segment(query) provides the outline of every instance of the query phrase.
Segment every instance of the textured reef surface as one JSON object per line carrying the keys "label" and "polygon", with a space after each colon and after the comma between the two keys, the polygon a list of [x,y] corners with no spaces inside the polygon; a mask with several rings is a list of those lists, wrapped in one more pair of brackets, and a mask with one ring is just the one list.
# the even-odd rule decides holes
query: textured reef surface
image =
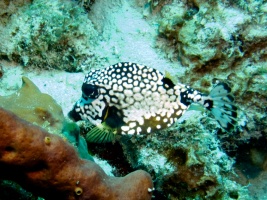
{"label": "textured reef surface", "polygon": [[[253,199],[266,199],[267,175],[267,60],[267,2],[262,0],[239,0],[235,1],[223,0],[136,0],[132,1],[120,0],[19,0],[15,1],[3,0],[0,4],[0,87],[1,127],[0,158],[1,178],[0,185],[0,199],[51,199],[50,193],[45,191],[55,191],[59,199],[101,199],[97,189],[90,186],[90,176],[98,179],[104,190],[115,199]],[[208,94],[217,82],[224,82],[231,86],[238,112],[237,127],[231,131],[225,131],[209,113],[193,106],[171,127],[148,134],[117,137],[114,143],[92,143],[86,139],[89,123],[82,121],[76,123],[67,118],[67,114],[82,93],[81,88],[85,74],[94,69],[102,69],[119,62],[131,62],[143,64],[156,69],[165,74],[175,83],[183,83],[201,92]],[[58,176],[69,167],[67,175],[85,175],[78,181],[65,181]],[[63,158],[67,161],[66,168],[57,167],[54,156],[60,164]],[[153,188],[146,172],[134,170],[144,170],[152,176]],[[124,180],[134,187],[130,188],[125,184],[120,184]],[[125,176],[119,179],[111,176]],[[139,187],[144,183],[147,187]],[[37,159],[31,160],[32,155]],[[59,154],[56,149],[61,149]]]}

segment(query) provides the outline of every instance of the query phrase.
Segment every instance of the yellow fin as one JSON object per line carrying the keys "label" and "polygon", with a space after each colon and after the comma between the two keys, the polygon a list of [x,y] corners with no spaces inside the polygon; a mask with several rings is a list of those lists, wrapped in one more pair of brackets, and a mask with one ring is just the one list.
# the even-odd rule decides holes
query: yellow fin
{"label": "yellow fin", "polygon": [[169,79],[176,85],[178,83],[177,79],[172,76],[169,72],[165,70],[165,77]]}

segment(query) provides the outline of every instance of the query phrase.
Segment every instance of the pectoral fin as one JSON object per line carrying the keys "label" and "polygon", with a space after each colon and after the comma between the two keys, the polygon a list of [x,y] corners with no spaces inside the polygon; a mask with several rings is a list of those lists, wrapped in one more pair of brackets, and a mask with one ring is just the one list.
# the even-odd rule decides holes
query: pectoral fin
{"label": "pectoral fin", "polygon": [[97,125],[92,125],[89,127],[88,128],[89,130],[86,135],[86,139],[88,142],[95,143],[102,143],[111,142],[115,140],[116,129],[113,129],[106,125],[105,122],[104,123]]}

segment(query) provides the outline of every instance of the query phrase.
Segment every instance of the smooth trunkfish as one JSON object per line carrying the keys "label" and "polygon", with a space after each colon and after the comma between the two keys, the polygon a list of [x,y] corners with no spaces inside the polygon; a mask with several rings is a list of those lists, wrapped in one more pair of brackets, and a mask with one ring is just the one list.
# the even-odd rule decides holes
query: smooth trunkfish
{"label": "smooth trunkfish", "polygon": [[232,103],[234,99],[230,93],[231,91],[230,87],[224,83],[217,84],[211,91],[209,95],[204,94],[185,85],[181,84],[174,84],[170,78],[166,77],[158,70],[140,64],[125,62],[121,62],[103,69],[91,70],[85,77],[82,87],[82,96],[75,104],[73,108],[69,113],[69,117],[75,121],[86,120],[90,122],[92,126],[86,137],[87,141],[100,143],[103,142],[110,142],[114,140],[116,134],[146,134],[169,127],[180,117],[183,115],[192,103],[198,103],[210,111],[223,128],[227,130],[231,128],[235,125],[237,116],[237,107]]}

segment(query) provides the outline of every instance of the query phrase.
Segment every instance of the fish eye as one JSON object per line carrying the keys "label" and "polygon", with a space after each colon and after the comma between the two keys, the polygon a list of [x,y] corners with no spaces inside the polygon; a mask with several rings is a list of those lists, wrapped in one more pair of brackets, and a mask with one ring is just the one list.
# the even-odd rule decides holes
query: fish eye
{"label": "fish eye", "polygon": [[89,84],[85,84],[85,82],[82,86],[82,90],[83,94],[89,98],[94,99],[96,99],[99,95],[99,90],[97,86],[95,85]]}

